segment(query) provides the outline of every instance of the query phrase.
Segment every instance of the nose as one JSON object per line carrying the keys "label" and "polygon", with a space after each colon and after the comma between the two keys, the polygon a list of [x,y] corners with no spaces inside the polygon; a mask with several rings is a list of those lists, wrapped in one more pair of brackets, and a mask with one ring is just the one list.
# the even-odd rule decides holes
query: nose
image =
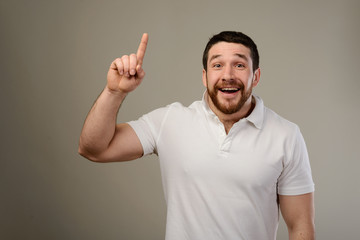
{"label": "nose", "polygon": [[234,80],[233,71],[232,67],[228,65],[223,68],[222,81],[232,81]]}

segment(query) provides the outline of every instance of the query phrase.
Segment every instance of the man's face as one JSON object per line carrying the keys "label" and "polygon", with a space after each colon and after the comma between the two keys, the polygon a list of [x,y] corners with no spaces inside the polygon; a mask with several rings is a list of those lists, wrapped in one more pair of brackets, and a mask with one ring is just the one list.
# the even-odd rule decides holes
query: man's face
{"label": "man's face", "polygon": [[207,71],[203,70],[203,83],[207,90],[213,105],[220,111],[225,114],[232,114],[237,112],[246,104],[251,104],[252,88],[256,86],[259,80],[260,74],[259,68],[253,74],[252,65],[252,60],[250,56],[250,49],[241,44],[224,42],[219,42],[211,47],[208,54]]}

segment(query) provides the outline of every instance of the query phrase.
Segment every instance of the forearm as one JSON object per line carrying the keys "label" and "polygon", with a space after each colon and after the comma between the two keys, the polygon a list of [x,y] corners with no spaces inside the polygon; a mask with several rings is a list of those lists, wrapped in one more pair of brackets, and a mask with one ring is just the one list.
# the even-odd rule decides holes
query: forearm
{"label": "forearm", "polygon": [[86,156],[99,154],[107,149],[110,143],[114,136],[116,124],[117,114],[120,107],[122,103],[126,96],[126,94],[115,93],[110,91],[107,86],[100,95],[93,106],[88,115],[86,119],[81,133],[79,145],[79,153],[82,155],[88,155]]}
{"label": "forearm", "polygon": [[[137,54],[124,55],[120,58],[116,58],[111,64],[107,76],[107,85],[96,101],[89,113],[85,121],[83,129],[80,137],[79,148],[79,153],[90,160],[103,162],[132,160],[141,156],[143,152],[141,144],[135,133],[128,124],[123,124],[116,125],[117,114],[120,107],[127,94],[138,87],[145,75],[142,65],[148,41],[148,35],[144,32],[138,49]],[[123,149],[119,152],[119,145]]]}

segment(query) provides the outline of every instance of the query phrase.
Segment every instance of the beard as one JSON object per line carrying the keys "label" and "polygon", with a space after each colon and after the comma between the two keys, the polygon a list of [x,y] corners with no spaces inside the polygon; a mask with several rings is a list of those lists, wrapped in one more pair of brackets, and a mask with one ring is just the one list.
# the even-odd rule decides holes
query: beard
{"label": "beard", "polygon": [[[232,114],[238,112],[244,105],[251,95],[252,93],[252,88],[246,91],[245,88],[244,84],[241,82],[235,86],[228,86],[230,85],[222,86],[218,86],[216,85],[211,91],[207,86],[207,91],[215,107],[221,112],[225,114]],[[222,87],[223,88],[225,87],[234,87],[239,88],[239,92],[241,93],[241,96],[239,100],[235,103],[231,104],[227,104],[221,103],[218,97],[218,93]]]}

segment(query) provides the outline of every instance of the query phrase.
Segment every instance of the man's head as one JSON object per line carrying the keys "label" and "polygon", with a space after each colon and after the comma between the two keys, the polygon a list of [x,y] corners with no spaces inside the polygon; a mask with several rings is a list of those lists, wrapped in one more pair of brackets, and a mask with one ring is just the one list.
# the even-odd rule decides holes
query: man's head
{"label": "man's head", "polygon": [[236,43],[241,44],[245,46],[250,49],[250,54],[252,59],[253,67],[253,72],[255,72],[255,70],[259,68],[259,55],[256,44],[255,43],[251,38],[244,34],[240,32],[230,31],[224,31],[220,33],[215,35],[211,38],[207,44],[203,54],[203,58],[202,60],[203,64],[203,68],[207,71],[207,67],[208,55],[210,48],[217,43],[221,42]]}
{"label": "man's head", "polygon": [[260,78],[259,57],[256,45],[250,38],[242,33],[236,32],[223,32],[211,38],[204,51],[203,60],[204,67],[203,72],[203,83],[207,90],[210,108],[217,114],[222,114],[240,117],[243,117],[251,112],[252,103],[252,90],[258,83]]}

